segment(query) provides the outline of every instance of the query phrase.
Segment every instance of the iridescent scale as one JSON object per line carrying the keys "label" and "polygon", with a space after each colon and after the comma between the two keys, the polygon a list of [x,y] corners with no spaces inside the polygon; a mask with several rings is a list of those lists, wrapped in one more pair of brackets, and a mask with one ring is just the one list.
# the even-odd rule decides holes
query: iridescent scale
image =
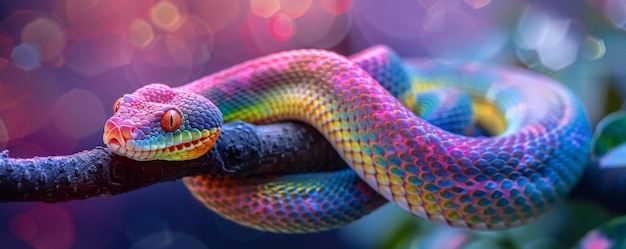
{"label": "iridescent scale", "polygon": [[[301,50],[278,53],[246,62],[183,86],[179,90],[195,92],[210,98],[222,112],[225,122],[240,120],[253,123],[265,123],[286,120],[301,120],[315,127],[327,138],[352,169],[367,185],[346,171],[288,176],[268,176],[257,179],[205,176],[186,178],[185,183],[195,197],[220,215],[244,225],[273,232],[312,232],[336,227],[358,218],[376,208],[387,200],[420,217],[454,226],[481,229],[494,229],[515,226],[535,218],[566,197],[581,175],[588,157],[591,129],[580,102],[570,91],[548,78],[525,71],[499,67],[487,67],[476,64],[446,65],[428,60],[417,60],[405,64],[385,48],[377,48],[375,53],[364,53],[352,58],[360,64],[334,53],[320,50]],[[505,121],[502,134],[492,137],[468,137],[448,132],[420,118],[395,98],[407,103],[414,101],[418,91],[437,86],[453,87],[467,93],[476,101],[492,103]],[[386,88],[376,81],[392,82]]]}

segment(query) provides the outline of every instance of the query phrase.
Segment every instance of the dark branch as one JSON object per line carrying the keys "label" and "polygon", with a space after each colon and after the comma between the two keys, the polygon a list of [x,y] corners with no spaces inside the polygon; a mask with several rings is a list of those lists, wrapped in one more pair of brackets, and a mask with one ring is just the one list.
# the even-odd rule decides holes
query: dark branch
{"label": "dark branch", "polygon": [[[24,201],[57,202],[120,194],[165,181],[174,181],[183,177],[203,174],[245,176],[268,173],[287,173],[333,170],[347,166],[321,134],[307,125],[287,122],[283,123],[257,126],[239,122],[225,125],[216,145],[204,156],[194,160],[177,162],[167,161],[153,161],[139,162],[112,154],[105,148],[100,147],[66,156],[40,157],[25,159],[9,158],[6,151],[0,153],[0,202]],[[626,202],[623,201],[626,196],[626,167],[601,168],[597,162],[591,162],[581,180],[572,193],[571,198],[588,200],[620,213],[626,213]]]}
{"label": "dark branch", "polygon": [[575,199],[584,200],[594,203],[614,212],[622,214],[626,213],[626,185],[626,165],[619,167],[602,167],[598,161],[591,161],[588,165],[581,179],[572,192],[570,197]]}
{"label": "dark branch", "polygon": [[257,126],[239,122],[226,124],[216,144],[205,156],[194,160],[177,162],[167,161],[153,161],[139,162],[112,154],[105,148],[100,147],[66,156],[40,157],[26,159],[8,158],[8,151],[0,152],[0,201],[27,201],[58,202],[119,194],[166,181],[174,181],[183,177],[203,174],[243,176],[276,172],[290,173],[308,171],[330,170],[346,166],[322,135],[308,126],[296,123],[285,123]]}

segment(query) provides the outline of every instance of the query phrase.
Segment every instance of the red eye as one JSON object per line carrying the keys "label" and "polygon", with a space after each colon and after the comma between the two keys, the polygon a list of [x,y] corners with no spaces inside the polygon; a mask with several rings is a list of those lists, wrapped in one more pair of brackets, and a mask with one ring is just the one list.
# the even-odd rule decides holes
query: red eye
{"label": "red eye", "polygon": [[122,98],[118,99],[114,102],[113,107],[114,112],[117,112],[118,111],[121,100],[121,99]]}
{"label": "red eye", "polygon": [[165,112],[161,118],[161,121],[160,121],[162,129],[168,132],[172,132],[176,130],[180,127],[181,123],[181,117],[179,113],[177,111],[173,110],[169,110]]}

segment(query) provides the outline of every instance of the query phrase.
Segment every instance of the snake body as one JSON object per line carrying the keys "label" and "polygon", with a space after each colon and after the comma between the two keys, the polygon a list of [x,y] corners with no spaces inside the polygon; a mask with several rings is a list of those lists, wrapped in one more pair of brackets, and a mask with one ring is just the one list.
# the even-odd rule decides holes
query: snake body
{"label": "snake body", "polygon": [[[447,65],[428,60],[403,62],[393,56],[366,55],[360,66],[353,61],[335,53],[321,50],[297,50],[273,54],[246,62],[174,89],[158,84],[149,85],[121,98],[116,104],[116,112],[105,126],[104,140],[113,152],[139,160],[181,160],[193,158],[207,151],[218,134],[221,123],[237,120],[255,123],[268,123],[285,120],[299,120],[310,124],[323,134],[362,181],[352,179],[346,171],[318,173],[316,179],[311,175],[300,175],[278,178],[269,183],[259,180],[246,181],[242,179],[201,176],[185,179],[185,183],[195,196],[210,208],[241,224],[275,232],[308,232],[327,229],[338,222],[352,219],[382,204],[378,195],[412,213],[435,222],[456,226],[480,229],[494,229],[515,226],[533,219],[564,198],[581,176],[588,156],[591,130],[580,101],[567,89],[550,79],[521,70],[499,67],[488,67],[475,64]],[[410,104],[418,91],[435,86],[456,87],[472,96],[485,127],[500,134],[492,137],[469,137],[448,132],[420,118],[395,98],[400,97]],[[386,89],[377,82],[382,80],[395,83]]]}

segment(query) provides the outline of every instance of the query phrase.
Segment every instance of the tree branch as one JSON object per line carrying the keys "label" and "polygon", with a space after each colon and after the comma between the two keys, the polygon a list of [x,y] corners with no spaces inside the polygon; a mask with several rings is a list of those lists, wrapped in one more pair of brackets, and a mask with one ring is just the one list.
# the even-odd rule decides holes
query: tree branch
{"label": "tree branch", "polygon": [[[348,167],[321,134],[309,126],[301,123],[289,122],[257,126],[240,122],[225,124],[219,138],[214,147],[204,156],[194,160],[184,161],[136,161],[112,154],[106,148],[100,147],[65,156],[38,157],[25,159],[10,158],[7,151],[0,152],[0,202],[36,201],[41,202],[59,202],[120,194],[166,181],[174,181],[186,176],[209,174],[216,175],[249,176],[257,174],[274,173],[286,174],[300,172],[328,171]],[[626,167],[603,168],[594,160],[588,166],[582,178],[570,196],[571,198],[588,200],[620,213],[626,213],[626,203],[622,201],[626,195]]]}
{"label": "tree branch", "polygon": [[604,167],[596,160],[592,160],[587,166],[581,179],[575,187],[570,195],[571,199],[585,200],[594,203],[614,212],[621,214],[626,214],[626,186],[626,165],[619,167]]}
{"label": "tree branch", "polygon": [[26,159],[8,158],[8,151],[0,152],[0,201],[27,201],[58,202],[119,194],[138,189],[164,181],[174,181],[183,177],[203,174],[247,176],[257,174],[278,172],[287,173],[330,170],[347,167],[322,135],[307,125],[296,123],[285,123],[257,126],[240,122],[225,124],[219,138],[214,147],[204,156],[194,160],[184,161],[136,161],[112,154],[106,148],[100,147],[65,156],[38,157]]}

